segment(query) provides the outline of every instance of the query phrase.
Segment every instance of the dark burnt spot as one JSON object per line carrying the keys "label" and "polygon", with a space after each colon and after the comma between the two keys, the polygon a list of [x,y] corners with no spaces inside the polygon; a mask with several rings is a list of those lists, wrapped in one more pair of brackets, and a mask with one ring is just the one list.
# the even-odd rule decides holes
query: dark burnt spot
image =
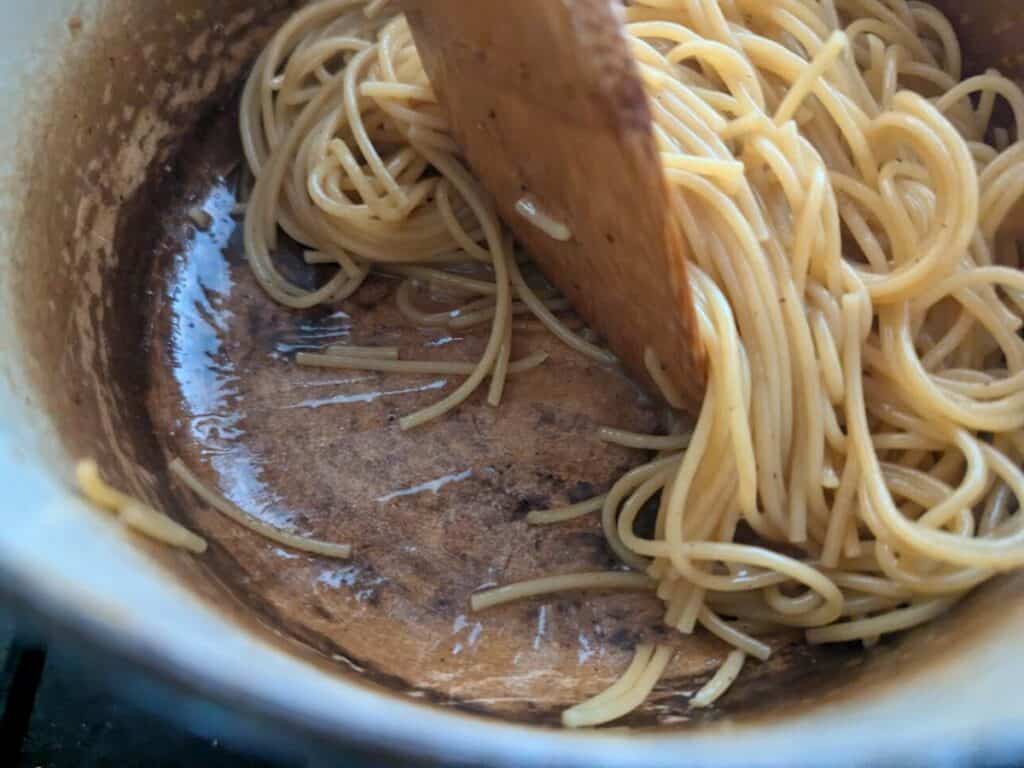
{"label": "dark burnt spot", "polygon": [[512,519],[519,519],[524,517],[531,511],[532,507],[528,499],[522,498],[517,503],[512,513]]}
{"label": "dark burnt spot", "polygon": [[536,473],[537,480],[550,484],[560,486],[564,485],[564,480],[558,475],[548,470],[541,470]]}
{"label": "dark burnt spot", "polygon": [[568,497],[570,502],[574,504],[582,502],[592,498],[597,495],[596,490],[592,483],[585,481],[581,481],[572,486],[568,491]]}
{"label": "dark burnt spot", "polygon": [[513,521],[525,518],[529,512],[536,510],[544,509],[549,506],[547,497],[533,494],[520,497],[517,501],[510,517]]}
{"label": "dark burnt spot", "polygon": [[558,419],[558,413],[554,408],[542,403],[538,403],[533,406],[539,424],[543,426],[553,426],[557,425]]}
{"label": "dark burnt spot", "polygon": [[625,650],[632,650],[636,644],[635,634],[628,629],[623,627],[618,629],[607,637],[607,642],[616,647]]}
{"label": "dark burnt spot", "polygon": [[604,534],[592,531],[578,531],[570,534],[566,545],[578,551],[586,553],[603,561],[606,559],[609,552]]}
{"label": "dark burnt spot", "polygon": [[239,225],[231,235],[226,246],[222,252],[226,262],[233,269],[247,267],[248,263],[244,247],[244,235],[243,228]]}
{"label": "dark burnt spot", "polygon": [[255,340],[266,339],[270,342],[270,346],[274,347],[274,327],[276,323],[276,319],[268,316],[258,303],[245,304],[244,314],[247,331],[250,337]]}
{"label": "dark burnt spot", "polygon": [[576,598],[569,599],[565,599],[555,603],[555,611],[561,616],[567,617],[576,614],[580,608],[580,601]]}
{"label": "dark burnt spot", "polygon": [[657,494],[645,503],[637,517],[633,527],[635,533],[640,537],[650,539],[654,538],[658,511],[660,504],[660,494]]}

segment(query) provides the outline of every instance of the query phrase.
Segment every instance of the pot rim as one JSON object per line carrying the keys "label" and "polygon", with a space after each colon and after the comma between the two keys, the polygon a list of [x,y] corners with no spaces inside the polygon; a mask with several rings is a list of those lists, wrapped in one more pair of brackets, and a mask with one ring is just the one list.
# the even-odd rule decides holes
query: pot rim
{"label": "pot rim", "polygon": [[[999,665],[991,662],[1000,640],[987,636],[965,656],[952,659],[934,674],[914,676],[906,685],[770,723],[722,723],[704,728],[666,732],[564,731],[508,723],[432,706],[330,675],[235,628],[123,539],[128,536],[34,467],[28,467],[0,449],[0,477],[18,470],[22,481],[12,491],[14,509],[39,509],[40,514],[0,533],[0,592],[60,630],[82,638],[116,660],[127,662],[157,680],[246,716],[283,725],[303,742],[313,741],[337,750],[350,746],[450,764],[498,766],[643,767],[690,765],[741,766],[849,766],[891,764],[955,765],[1024,756],[1024,698],[1014,695],[1024,677],[1024,663],[1005,662],[1005,642]],[[38,557],[48,541],[53,550],[55,526],[75,545],[59,553],[62,557]],[[943,703],[925,712],[920,703],[926,701]],[[1007,626],[1004,637],[1014,637],[1014,627]]]}

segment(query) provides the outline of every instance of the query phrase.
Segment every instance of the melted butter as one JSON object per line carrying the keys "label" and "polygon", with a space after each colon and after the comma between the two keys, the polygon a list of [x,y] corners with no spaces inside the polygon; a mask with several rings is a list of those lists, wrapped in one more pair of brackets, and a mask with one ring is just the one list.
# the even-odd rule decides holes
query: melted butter
{"label": "melted butter", "polygon": [[443,337],[427,342],[425,346],[435,348],[445,347],[446,346],[464,341],[464,337],[444,336]]}
{"label": "melted butter", "polygon": [[457,656],[464,650],[471,650],[479,641],[483,633],[484,629],[482,622],[476,621],[469,621],[464,614],[461,614],[454,619],[452,630],[452,636],[456,639],[451,652],[452,656]]}
{"label": "melted butter", "polygon": [[385,503],[397,498],[413,496],[425,493],[430,493],[437,495],[445,486],[467,480],[474,475],[472,469],[463,472],[450,474],[416,485],[381,496],[374,500],[380,503]]}
{"label": "melted butter", "polygon": [[239,375],[226,353],[223,340],[234,318],[226,302],[235,284],[224,250],[238,225],[231,215],[235,199],[225,183],[213,187],[201,207],[211,215],[211,224],[206,230],[194,232],[182,253],[176,257],[170,282],[174,289],[169,298],[172,312],[171,349],[173,372],[188,414],[188,428],[194,441],[216,474],[218,490],[230,501],[248,513],[272,525],[288,526],[294,516],[281,510],[281,499],[263,482],[263,466],[245,445]]}
{"label": "melted butter", "polygon": [[358,602],[365,603],[373,599],[377,593],[377,587],[389,583],[386,577],[366,572],[362,567],[355,563],[344,566],[325,570],[316,578],[315,583],[318,587],[333,590],[345,588],[350,591]]}
{"label": "melted butter", "polygon": [[[313,409],[330,406],[360,404],[371,403],[383,398],[443,389],[448,383],[447,379],[438,379],[424,385],[390,390],[376,390],[360,393],[348,393],[322,398],[309,399],[284,407],[285,410],[296,409]],[[351,381],[358,381],[362,379],[354,379]]]}
{"label": "melted butter", "polygon": [[300,325],[295,334],[277,342],[271,357],[277,359],[289,358],[297,352],[320,352],[325,346],[350,342],[352,322],[349,314],[340,310],[315,323],[309,322]]}

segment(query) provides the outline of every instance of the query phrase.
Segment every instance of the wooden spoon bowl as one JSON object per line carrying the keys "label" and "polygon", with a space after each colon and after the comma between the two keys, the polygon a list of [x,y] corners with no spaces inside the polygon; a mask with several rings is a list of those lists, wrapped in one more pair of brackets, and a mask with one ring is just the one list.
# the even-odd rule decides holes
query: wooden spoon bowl
{"label": "wooden spoon bowl", "polygon": [[602,334],[633,376],[658,393],[645,364],[645,351],[650,348],[691,411],[699,406],[704,391],[705,360],[686,274],[686,244],[672,211],[654,140],[648,104],[614,4],[606,0],[483,2],[456,0],[405,0],[404,8],[424,64],[446,113],[454,136],[477,175],[491,193],[503,219],[549,278],[568,298],[578,313]]}

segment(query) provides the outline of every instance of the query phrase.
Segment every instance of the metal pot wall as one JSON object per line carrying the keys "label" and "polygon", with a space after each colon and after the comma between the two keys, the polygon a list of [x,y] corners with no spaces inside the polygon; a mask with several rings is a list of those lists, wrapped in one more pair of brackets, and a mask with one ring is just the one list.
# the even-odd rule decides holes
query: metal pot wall
{"label": "metal pot wall", "polygon": [[[167,408],[169,386],[188,387],[155,340],[175,335],[174,298],[191,283],[179,269],[183,252],[213,266],[230,233],[188,234],[188,205],[211,202],[216,180],[231,170],[231,155],[208,149],[232,133],[230,107],[249,62],[294,4],[288,0],[49,0],[43,3],[0,2],[0,258],[0,306],[5,330],[0,347],[0,591],[56,628],[209,700],[251,714],[328,750],[349,745],[451,765],[564,766],[949,764],[976,758],[999,761],[1024,756],[1024,656],[1024,577],[1005,577],[987,585],[938,622],[866,654],[817,655],[794,651],[756,677],[733,702],[700,718],[627,731],[564,732],[550,727],[552,711],[583,692],[588,667],[545,667],[545,657],[505,673],[498,651],[445,677],[428,656],[411,658],[394,627],[403,604],[382,587],[383,604],[349,605],[341,621],[288,608],[296,593],[267,586],[275,565],[249,566],[259,543],[238,540],[229,525],[204,531],[214,541],[207,561],[163,550],[125,533],[74,495],[70,470],[76,457],[97,456],[116,484],[191,523],[198,512],[164,472],[175,417]],[[999,60],[1013,68],[1020,38],[993,16],[953,13],[975,64]],[[422,623],[424,634],[460,615],[439,585],[466,565],[455,556],[429,591],[405,597],[434,607],[407,620],[410,634]],[[246,328],[256,338],[276,333],[273,317],[253,316]],[[533,618],[510,612],[504,619],[514,638]],[[597,665],[600,674],[611,675],[624,650]],[[710,667],[697,665],[690,676],[697,681]],[[653,709],[640,726],[659,720]]]}

